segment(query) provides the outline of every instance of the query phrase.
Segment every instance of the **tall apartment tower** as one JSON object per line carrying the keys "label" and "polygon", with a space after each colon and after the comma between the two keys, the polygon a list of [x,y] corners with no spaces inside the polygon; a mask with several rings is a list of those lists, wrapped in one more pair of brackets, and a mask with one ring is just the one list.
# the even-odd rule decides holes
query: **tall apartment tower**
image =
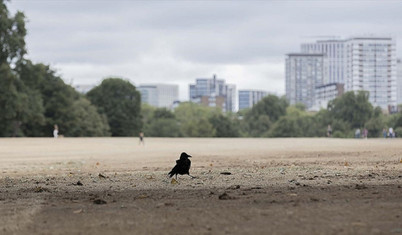
{"label": "tall apartment tower", "polygon": [[369,101],[375,106],[379,106],[392,112],[396,111],[397,97],[396,44],[392,37],[357,37],[346,40],[345,47],[346,55],[345,74],[345,91],[355,91],[364,90],[369,92]]}
{"label": "tall apartment tower", "polygon": [[217,107],[221,108],[223,112],[230,111],[235,111],[236,97],[236,86],[231,84],[226,84],[224,79],[218,79],[214,74],[212,78],[200,78],[196,79],[196,84],[189,84],[189,89],[190,101],[196,103],[211,107]]}
{"label": "tall apartment tower", "polygon": [[268,92],[259,90],[239,90],[239,110],[248,109],[246,108],[251,108],[263,98],[268,95]]}
{"label": "tall apartment tower", "polygon": [[297,103],[302,103],[306,105],[307,109],[311,109],[315,103],[315,88],[320,85],[328,83],[327,80],[327,65],[326,58],[324,54],[303,53],[293,53],[287,54],[286,63],[286,85],[285,83],[286,91],[286,96],[290,104],[293,105]]}
{"label": "tall apartment tower", "polygon": [[344,83],[345,75],[345,50],[345,40],[319,40],[314,43],[305,43],[301,45],[301,53],[320,53],[325,55],[327,59],[327,65],[328,83]]}
{"label": "tall apartment tower", "polygon": [[164,107],[170,109],[172,109],[174,102],[178,100],[178,85],[164,84],[143,84],[138,87],[138,89],[141,94],[141,99],[143,103],[146,103],[152,106],[157,107]]}
{"label": "tall apartment tower", "polygon": [[226,87],[226,111],[232,112],[236,112],[237,111],[236,102],[237,98],[236,93],[236,85],[232,84],[227,84]]}
{"label": "tall apartment tower", "polygon": [[391,112],[396,111],[397,98],[396,51],[395,40],[391,37],[353,37],[345,40],[319,40],[313,43],[306,43],[301,45],[301,49],[302,53],[323,53],[327,59],[328,83],[344,83],[344,91],[354,91],[365,90],[369,92],[369,100],[374,106],[378,106]]}
{"label": "tall apartment tower", "polygon": [[[402,62],[399,58],[397,61],[397,105],[402,104]],[[401,111],[400,109],[399,111]]]}

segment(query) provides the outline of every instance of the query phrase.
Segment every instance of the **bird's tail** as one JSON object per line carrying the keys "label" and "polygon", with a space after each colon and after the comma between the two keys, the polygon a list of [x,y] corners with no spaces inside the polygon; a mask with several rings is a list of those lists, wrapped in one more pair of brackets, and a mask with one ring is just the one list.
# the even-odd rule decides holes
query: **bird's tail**
{"label": "bird's tail", "polygon": [[170,171],[168,174],[170,179],[174,174],[173,171]]}

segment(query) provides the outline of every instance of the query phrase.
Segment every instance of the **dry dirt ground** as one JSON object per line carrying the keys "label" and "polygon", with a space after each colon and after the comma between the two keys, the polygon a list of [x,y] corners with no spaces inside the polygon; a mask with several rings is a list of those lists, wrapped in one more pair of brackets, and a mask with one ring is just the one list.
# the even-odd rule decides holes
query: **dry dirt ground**
{"label": "dry dirt ground", "polygon": [[[0,234],[402,234],[402,139],[372,139],[366,140],[344,139],[248,139],[146,138],[145,146],[139,145],[137,138],[15,138],[0,140]],[[188,176],[179,176],[177,184],[166,176],[183,150],[193,156],[190,173],[198,178],[192,179]]]}

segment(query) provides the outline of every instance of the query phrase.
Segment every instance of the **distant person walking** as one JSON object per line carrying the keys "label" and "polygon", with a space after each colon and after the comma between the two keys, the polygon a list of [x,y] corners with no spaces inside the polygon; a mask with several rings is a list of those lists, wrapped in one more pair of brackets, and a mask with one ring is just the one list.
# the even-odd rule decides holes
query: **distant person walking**
{"label": "distant person walking", "polygon": [[139,134],[139,145],[142,145],[140,144],[145,145],[144,138],[144,134],[145,133],[141,132]]}
{"label": "distant person walking", "polygon": [[393,138],[394,136],[393,128],[391,127],[390,126],[388,134],[389,138]]}
{"label": "distant person walking", "polygon": [[355,134],[355,138],[360,138],[360,136],[361,132],[359,128],[357,130],[356,128]]}
{"label": "distant person walking", "polygon": [[383,133],[383,138],[387,138],[387,133],[386,128],[383,128],[382,135]]}
{"label": "distant person walking", "polygon": [[368,137],[368,132],[367,128],[364,128],[363,132],[363,136],[366,140]]}
{"label": "distant person walking", "polygon": [[327,137],[332,137],[332,129],[331,125],[328,125],[327,130]]}
{"label": "distant person walking", "polygon": [[58,125],[56,124],[54,125],[53,136],[54,138],[58,138],[58,132],[59,134]]}

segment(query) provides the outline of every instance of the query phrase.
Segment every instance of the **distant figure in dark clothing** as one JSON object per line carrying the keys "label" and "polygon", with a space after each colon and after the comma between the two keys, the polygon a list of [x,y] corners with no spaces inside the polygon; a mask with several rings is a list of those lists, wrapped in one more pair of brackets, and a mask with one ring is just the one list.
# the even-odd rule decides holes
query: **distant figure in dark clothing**
{"label": "distant figure in dark clothing", "polygon": [[139,134],[139,146],[141,144],[145,145],[144,138],[144,134],[145,133],[141,132]]}
{"label": "distant figure in dark clothing", "polygon": [[386,128],[383,128],[383,133],[382,131],[383,135],[383,138],[387,138],[387,133]]}
{"label": "distant figure in dark clothing", "polygon": [[328,125],[327,131],[327,135],[328,137],[332,137],[332,129],[331,125]]}
{"label": "distant figure in dark clothing", "polygon": [[179,160],[176,160],[176,164],[172,170],[168,173],[169,177],[172,177],[174,174],[177,180],[177,174],[184,175],[184,174],[188,174],[190,177],[195,178],[189,174],[189,170],[191,166],[191,161],[187,158],[192,157],[184,152],[182,152]]}

